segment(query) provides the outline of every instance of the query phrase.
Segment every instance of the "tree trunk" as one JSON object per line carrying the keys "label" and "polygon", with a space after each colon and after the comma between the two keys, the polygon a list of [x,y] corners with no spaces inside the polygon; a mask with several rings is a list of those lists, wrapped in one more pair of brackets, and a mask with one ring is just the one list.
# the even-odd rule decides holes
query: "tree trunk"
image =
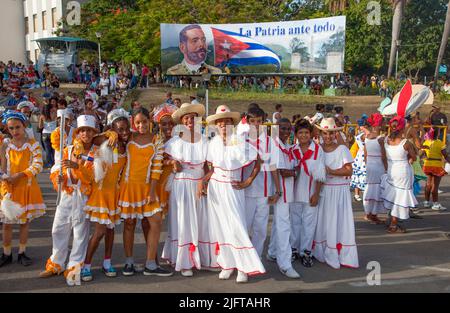
{"label": "tree trunk", "polygon": [[441,42],[437,60],[434,76],[433,90],[436,90],[437,83],[439,72],[439,68],[442,62],[446,47],[447,47],[448,39],[450,35],[450,0],[447,6],[447,11],[446,18],[444,26],[444,29]]}
{"label": "tree trunk", "polygon": [[387,76],[389,78],[391,77],[395,61],[397,48],[397,41],[399,38],[401,26],[401,22],[403,15],[405,0],[394,0],[394,13],[392,23],[392,33],[391,50],[390,54],[388,71]]}

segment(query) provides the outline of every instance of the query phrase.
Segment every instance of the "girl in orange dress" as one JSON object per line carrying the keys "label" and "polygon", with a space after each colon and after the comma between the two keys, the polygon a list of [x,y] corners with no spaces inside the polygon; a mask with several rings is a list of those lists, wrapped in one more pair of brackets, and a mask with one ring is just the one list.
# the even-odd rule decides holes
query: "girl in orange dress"
{"label": "girl in orange dress", "polygon": [[99,138],[100,141],[110,138],[111,131],[119,141],[115,145],[118,155],[117,160],[114,160],[110,167],[106,169],[106,173],[104,177],[93,183],[92,192],[86,204],[86,218],[95,224],[95,230],[90,239],[84,264],[81,274],[81,279],[86,282],[92,280],[91,265],[93,256],[102,238],[105,237],[105,256],[102,269],[103,273],[108,277],[116,277],[117,273],[115,269],[111,264],[111,258],[114,239],[114,226],[120,224],[120,211],[117,206],[119,193],[118,184],[121,175],[126,162],[126,144],[130,136],[130,125],[128,115],[123,114],[124,111],[118,109],[110,112],[108,116],[108,125],[112,129]]}
{"label": "girl in orange dress", "polygon": [[173,273],[158,266],[156,262],[156,257],[162,221],[162,210],[159,202],[156,197],[156,186],[162,172],[163,150],[163,144],[160,138],[151,134],[150,129],[150,115],[147,109],[141,107],[133,112],[133,121],[137,131],[132,134],[126,150],[127,154],[127,163],[122,176],[120,186],[118,207],[121,211],[121,218],[125,219],[125,224],[123,236],[126,261],[122,273],[126,276],[134,275],[135,271],[133,253],[134,234],[136,223],[136,218],[141,219],[147,219],[150,225],[150,230],[147,236],[147,259],[143,275],[171,276]]}
{"label": "girl in orange dress", "polygon": [[[3,254],[0,260],[0,267],[12,262],[11,244],[12,240],[12,228],[14,224],[20,224],[19,239],[19,246],[18,263],[27,266],[31,265],[32,261],[25,253],[28,238],[29,226],[30,221],[45,214],[46,207],[42,198],[41,191],[36,179],[36,175],[42,171],[43,164],[41,150],[39,143],[33,138],[28,138],[25,131],[25,127],[27,120],[25,116],[21,113],[8,111],[3,116],[3,124],[6,124],[8,130],[12,138],[4,139],[3,143],[0,149],[1,169],[2,173],[1,183],[2,209],[4,216],[1,220],[3,224]],[[10,210],[15,207],[14,213]]]}

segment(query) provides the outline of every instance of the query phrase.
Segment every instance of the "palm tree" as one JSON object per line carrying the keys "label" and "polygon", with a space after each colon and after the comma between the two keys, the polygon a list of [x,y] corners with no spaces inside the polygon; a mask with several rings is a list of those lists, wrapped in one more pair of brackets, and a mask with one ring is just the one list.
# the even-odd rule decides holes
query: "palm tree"
{"label": "palm tree", "polygon": [[324,4],[328,6],[330,12],[331,12],[334,14],[338,13],[337,12],[345,10],[345,9],[347,6],[347,0],[326,0]]}
{"label": "palm tree", "polygon": [[404,8],[407,0],[391,0],[394,8],[394,13],[392,23],[392,36],[390,56],[387,77],[389,78],[391,77],[395,60],[395,56],[398,48],[397,42],[399,38],[401,26],[401,21],[403,16]]}
{"label": "palm tree", "polygon": [[434,80],[433,87],[434,91],[436,89],[436,85],[438,78],[440,64],[442,63],[443,58],[446,47],[447,47],[448,39],[450,35],[450,0],[447,6],[446,21],[445,19],[444,29],[441,42],[437,60],[434,76]]}

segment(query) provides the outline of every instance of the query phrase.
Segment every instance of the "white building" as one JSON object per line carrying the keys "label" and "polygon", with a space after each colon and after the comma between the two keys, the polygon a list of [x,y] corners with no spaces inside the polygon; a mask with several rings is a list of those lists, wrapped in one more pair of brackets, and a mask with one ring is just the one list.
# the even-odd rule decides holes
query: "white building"
{"label": "white building", "polygon": [[1,40],[0,47],[0,60],[6,63],[7,61],[11,60],[23,63],[26,61],[24,32],[23,11],[23,5],[21,0],[1,0],[0,21],[0,36]]}

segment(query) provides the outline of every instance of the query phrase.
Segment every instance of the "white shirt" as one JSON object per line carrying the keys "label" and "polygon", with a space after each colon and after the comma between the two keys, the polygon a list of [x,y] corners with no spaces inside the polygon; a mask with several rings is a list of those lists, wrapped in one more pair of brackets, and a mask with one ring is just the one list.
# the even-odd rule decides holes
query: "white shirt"
{"label": "white shirt", "polygon": [[[288,144],[283,144],[278,138],[274,140],[275,149],[273,155],[277,169],[285,169],[290,170],[294,169],[295,165],[295,161],[293,157],[292,150],[292,146]],[[282,177],[281,175],[279,176],[280,182],[280,186],[283,193],[279,201],[286,203],[290,203],[294,202],[294,177]]]}
{"label": "white shirt", "polygon": [[102,78],[100,79],[101,91],[101,96],[107,96],[108,94],[108,90],[109,82],[110,84],[109,78]]}

